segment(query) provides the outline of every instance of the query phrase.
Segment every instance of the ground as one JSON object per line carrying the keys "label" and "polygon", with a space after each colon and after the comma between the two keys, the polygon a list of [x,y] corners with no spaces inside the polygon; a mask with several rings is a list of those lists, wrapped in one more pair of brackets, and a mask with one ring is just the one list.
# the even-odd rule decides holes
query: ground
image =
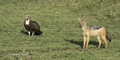
{"label": "ground", "polygon": [[[0,60],[48,60],[120,60],[120,42],[119,38],[120,34],[120,18],[119,20],[120,12],[120,1],[118,0],[17,0],[0,0]],[[90,37],[90,42],[87,50],[83,50],[82,48],[83,44],[83,40],[82,31],[79,25],[78,16],[82,19],[83,19],[85,15],[87,18],[87,24],[92,25],[103,25],[108,28],[107,29],[112,39],[112,40],[111,44],[107,39],[108,44],[108,48],[107,49],[103,48],[105,47],[105,45],[102,39],[102,47],[98,49],[97,46],[98,46],[98,42],[96,38],[97,37]],[[31,20],[36,21],[40,26],[41,31],[43,31],[43,34],[38,36],[37,35],[33,36],[28,36],[26,29],[24,27],[25,14],[30,16]]]}

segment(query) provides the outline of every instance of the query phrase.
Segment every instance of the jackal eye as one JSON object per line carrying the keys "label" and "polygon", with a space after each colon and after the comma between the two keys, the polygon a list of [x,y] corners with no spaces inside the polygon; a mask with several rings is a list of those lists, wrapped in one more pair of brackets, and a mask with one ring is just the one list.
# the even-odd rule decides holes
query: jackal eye
{"label": "jackal eye", "polygon": [[81,24],[79,27],[82,28]]}
{"label": "jackal eye", "polygon": [[82,25],[84,24],[80,24],[80,27],[84,26]]}
{"label": "jackal eye", "polygon": [[83,26],[85,24],[82,23],[81,25]]}

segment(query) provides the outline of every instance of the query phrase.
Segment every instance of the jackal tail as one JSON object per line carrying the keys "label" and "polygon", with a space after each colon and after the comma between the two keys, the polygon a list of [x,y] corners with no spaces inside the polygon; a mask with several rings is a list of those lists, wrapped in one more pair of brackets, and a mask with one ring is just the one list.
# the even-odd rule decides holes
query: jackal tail
{"label": "jackal tail", "polygon": [[109,35],[108,31],[106,31],[106,37],[109,41],[110,43],[112,39],[111,38]]}

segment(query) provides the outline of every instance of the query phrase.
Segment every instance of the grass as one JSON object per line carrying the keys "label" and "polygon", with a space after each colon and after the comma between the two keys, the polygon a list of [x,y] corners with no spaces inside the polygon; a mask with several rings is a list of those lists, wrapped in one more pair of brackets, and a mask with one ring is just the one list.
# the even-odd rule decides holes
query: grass
{"label": "grass", "polygon": [[[95,0],[55,0],[17,0],[0,0],[0,26],[0,52],[0,59],[3,60],[51,60],[99,60],[119,60],[120,52],[120,44],[119,46],[120,40],[119,39],[120,31],[119,33],[120,27],[119,29],[120,24],[120,20],[119,18],[120,14],[119,10],[120,2],[119,0]],[[98,48],[97,50],[98,42],[95,37],[91,37],[90,42],[88,49],[89,50],[82,50],[82,46],[83,40],[81,27],[80,29],[79,24],[77,18],[79,15],[82,19],[85,16],[87,16],[88,21],[86,22],[90,25],[102,25],[106,26],[108,31],[109,31],[112,38],[112,43],[108,42],[108,48],[104,50],[104,43],[102,39],[102,46],[99,50]],[[36,36],[31,37],[26,34],[25,34],[20,31],[26,31],[23,24],[24,23],[25,15],[29,14],[31,19],[38,22],[41,27],[41,29],[43,32],[43,34],[39,36],[34,35]]]}

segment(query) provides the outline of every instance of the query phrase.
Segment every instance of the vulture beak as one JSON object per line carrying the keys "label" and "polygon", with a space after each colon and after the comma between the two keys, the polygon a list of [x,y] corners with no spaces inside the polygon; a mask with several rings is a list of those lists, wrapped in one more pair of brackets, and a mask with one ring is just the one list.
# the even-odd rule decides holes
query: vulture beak
{"label": "vulture beak", "polygon": [[29,15],[26,15],[25,18],[28,19],[29,19]]}

